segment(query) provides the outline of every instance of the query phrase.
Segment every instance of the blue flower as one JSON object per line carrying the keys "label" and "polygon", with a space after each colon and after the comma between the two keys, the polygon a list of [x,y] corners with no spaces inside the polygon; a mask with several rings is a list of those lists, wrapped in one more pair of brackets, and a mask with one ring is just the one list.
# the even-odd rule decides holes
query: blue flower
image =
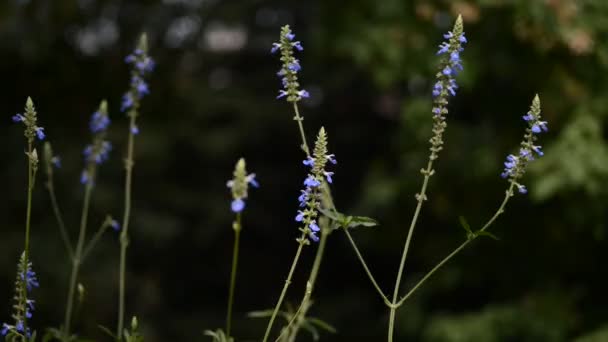
{"label": "blue flower", "polygon": [[129,109],[133,106],[133,99],[130,93],[127,93],[123,95],[121,107],[121,111],[123,112]]}
{"label": "blue flower", "polygon": [[245,207],[245,203],[242,199],[238,198],[231,202],[231,210],[236,213],[238,213],[242,211]]}
{"label": "blue flower", "polygon": [[59,156],[55,156],[51,158],[51,162],[55,168],[61,168],[61,158]]}
{"label": "blue flower", "polygon": [[83,170],[81,174],[80,180],[81,184],[86,184],[89,180],[88,172],[84,170]]}
{"label": "blue flower", "polygon": [[36,135],[39,140],[44,140],[45,137],[44,128],[40,127],[36,127],[35,130]]}
{"label": "blue flower", "polygon": [[19,114],[15,114],[12,118],[13,122],[22,122],[26,119],[25,118],[23,115]]}
{"label": "blue flower", "polygon": [[137,125],[133,125],[130,130],[132,134],[136,135],[139,134],[140,131]]}
{"label": "blue flower", "polygon": [[298,60],[297,59],[293,62],[287,65],[287,68],[292,71],[297,72],[301,70],[301,67]]}
{"label": "blue flower", "polygon": [[337,164],[337,160],[335,159],[335,155],[333,154],[328,154],[325,156],[327,160],[328,161],[333,164],[335,165]]}
{"label": "blue flower", "polygon": [[541,130],[546,132],[548,131],[547,122],[545,121],[538,121],[532,125],[531,130],[532,132],[537,133],[541,133]]}
{"label": "blue flower", "polygon": [[271,54],[272,54],[276,53],[280,48],[282,46],[278,43],[273,43],[272,46],[271,50]]}
{"label": "blue flower", "polygon": [[439,46],[440,49],[438,50],[437,55],[440,55],[448,52],[450,47],[449,43],[445,42],[442,42]]}
{"label": "blue flower", "polygon": [[316,233],[311,231],[308,236],[309,236],[309,238],[315,242],[319,242],[319,237],[315,234]]}
{"label": "blue flower", "polygon": [[303,211],[299,210],[298,209],[298,214],[296,215],[295,220],[298,222],[302,222],[304,218],[305,213]]}
{"label": "blue flower", "polygon": [[287,32],[285,35],[285,36],[289,41],[293,41],[294,37],[295,39],[295,34],[291,33],[292,32]]}
{"label": "blue flower", "polygon": [[525,194],[527,193],[527,190],[525,186],[520,184],[517,184],[518,190],[520,193]]}
{"label": "blue flower", "polygon": [[305,206],[307,201],[308,201],[309,193],[307,190],[301,190],[301,193],[299,197],[298,198],[300,208]]}
{"label": "blue flower", "polygon": [[301,41],[295,41],[297,42],[293,42],[292,45],[295,49],[299,51],[303,51],[304,49],[300,42]]}
{"label": "blue flower", "polygon": [[21,273],[21,279],[25,282],[27,290],[30,291],[34,288],[40,287],[37,279],[36,274],[31,268],[31,263],[28,263],[28,266],[26,271],[25,274]]}
{"label": "blue flower", "polygon": [[317,187],[321,184],[317,179],[310,175],[305,179],[304,184],[305,186],[310,187]]}
{"label": "blue flower", "polygon": [[332,183],[332,179],[331,177],[333,176],[334,172],[324,172],[324,174],[328,182],[328,183]]}
{"label": "blue flower", "polygon": [[306,157],[308,158],[303,161],[303,163],[304,165],[312,167],[314,166],[314,158],[310,157]]}
{"label": "blue flower", "polygon": [[89,126],[92,133],[97,133],[106,130],[111,122],[108,116],[98,111],[94,112],[91,118]]}
{"label": "blue flower", "polygon": [[436,97],[440,95],[443,88],[441,81],[437,81],[439,82],[436,82],[433,88],[432,94],[435,98]]}
{"label": "blue flower", "polygon": [[317,225],[315,220],[312,220],[309,225],[309,228],[315,233],[319,231],[320,231],[320,229],[318,225]]}
{"label": "blue flower", "polygon": [[298,94],[301,98],[309,98],[310,96],[309,92],[305,90],[300,90],[299,89]]}
{"label": "blue flower", "polygon": [[116,231],[120,231],[120,227],[121,229],[119,222],[115,220],[111,220],[110,223],[110,227],[111,227]]}

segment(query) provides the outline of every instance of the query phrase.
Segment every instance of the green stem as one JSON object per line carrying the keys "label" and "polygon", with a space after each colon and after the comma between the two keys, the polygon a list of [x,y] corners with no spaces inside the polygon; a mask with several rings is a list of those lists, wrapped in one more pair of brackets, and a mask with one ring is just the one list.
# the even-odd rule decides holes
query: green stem
{"label": "green stem", "polygon": [[88,169],[89,175],[89,179],[85,186],[85,190],[83,206],[80,223],[79,233],[74,256],[72,260],[72,267],[66,306],[63,331],[62,336],[68,342],[70,335],[71,322],[74,298],[79,271],[82,261],[82,256],[86,234],[88,218],[88,214],[90,205],[90,200],[92,193],[95,176],[95,165],[90,165]]}
{"label": "green stem", "polygon": [[[29,262],[30,229],[31,225],[32,194],[33,193],[35,172],[34,162],[32,159],[32,141],[28,141],[28,192],[27,197],[26,220],[26,226],[24,248],[24,267],[27,269]],[[23,298],[26,298],[27,294],[26,288],[25,279],[22,279],[23,283],[22,286],[23,294]],[[27,321],[25,315],[23,318],[23,331],[27,331]],[[24,336],[22,341],[26,342],[26,337]]]}
{"label": "green stem", "polygon": [[310,157],[310,151],[306,138],[303,126],[303,122],[301,121],[305,120],[300,116],[298,107],[297,102],[293,102],[293,106],[294,112],[295,113],[294,120],[298,122],[299,131],[301,136],[302,142],[302,148],[308,157]]}
{"label": "green stem", "polygon": [[299,240],[299,246],[293,261],[287,278],[284,286],[282,290],[281,294],[272,314],[264,335],[263,342],[267,342],[271,331],[272,326],[286,294],[288,288],[291,283],[291,280],[300,256],[304,245],[306,240],[306,235],[303,233]]}
{"label": "green stem", "polygon": [[239,212],[236,216],[236,220],[233,225],[233,228],[235,232],[233,251],[232,264],[230,284],[229,292],[227,313],[226,324],[226,335],[230,339],[232,315],[232,310],[234,298],[234,292],[235,288],[237,271],[238,263],[239,250],[240,232],[242,227],[241,224],[241,213]]}
{"label": "green stem", "polygon": [[308,278],[306,291],[300,306],[289,323],[286,328],[288,330],[295,321],[296,323],[289,335],[288,341],[294,341],[300,327],[310,306],[309,304],[312,293],[314,289],[320,268],[330,230],[327,223],[322,225],[321,222],[327,222],[324,220],[320,220],[321,228],[321,234],[319,243],[309,278]]}
{"label": "green stem", "polygon": [[127,155],[125,162],[126,178],[124,192],[124,210],[122,226],[121,225],[122,231],[120,237],[120,254],[119,277],[119,304],[116,337],[118,341],[122,341],[122,333],[124,325],[125,297],[125,284],[126,262],[126,256],[127,248],[129,243],[128,234],[129,223],[131,207],[131,191],[133,162],[134,144],[134,135],[132,131],[132,127],[135,127],[136,115],[136,105],[129,115],[130,119],[128,140]]}
{"label": "green stem", "polygon": [[[458,247],[447,256],[424,276],[406,295],[395,304],[398,308],[428,279],[439,269],[462,250],[479,235],[475,235],[471,238],[466,240]],[[511,184],[505,195],[504,199],[500,206],[493,216],[486,223],[478,232],[482,232],[488,229],[494,222],[504,211],[506,205],[508,201],[513,195],[513,191],[514,183]]]}
{"label": "green stem", "polygon": [[390,307],[391,303],[380,287],[377,283],[371,272],[368,267],[364,259],[357,246],[348,229],[349,228],[342,228],[348,238],[353,248],[363,267],[370,280],[378,293],[382,298],[386,304]]}
{"label": "green stem", "polygon": [[433,160],[429,159],[426,170],[422,173],[425,175],[420,193],[416,196],[418,201],[408,232],[403,250],[401,259],[394,288],[392,302],[393,305],[390,306],[390,311],[388,333],[388,341],[393,342],[394,325],[396,309],[394,304],[397,302],[403,271],[411,240],[422,206],[422,205],[426,198],[426,191],[429,179],[432,173],[432,168]]}
{"label": "green stem", "polygon": [[111,220],[112,220],[110,216],[107,216],[106,218],[93,236],[87,245],[84,249],[81,259],[81,264],[82,262],[83,264],[87,257],[91,252],[99,240],[103,235],[107,229],[107,228],[111,226]]}
{"label": "green stem", "polygon": [[59,207],[54,188],[54,183],[52,175],[49,172],[49,178],[46,185],[48,189],[53,211],[58,224],[59,229],[61,237],[68,254],[70,260],[73,260],[74,256],[74,251],[70,241],[61,211]]}

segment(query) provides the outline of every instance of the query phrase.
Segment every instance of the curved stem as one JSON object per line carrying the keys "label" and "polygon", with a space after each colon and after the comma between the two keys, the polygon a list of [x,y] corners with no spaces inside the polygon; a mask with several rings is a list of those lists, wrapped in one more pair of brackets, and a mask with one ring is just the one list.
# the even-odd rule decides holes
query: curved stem
{"label": "curved stem", "polygon": [[62,240],[67,251],[70,260],[73,260],[74,256],[74,251],[70,241],[61,211],[59,207],[54,188],[54,183],[53,178],[51,174],[49,174],[49,178],[46,185],[48,190],[54,215],[57,221],[58,226]]}
{"label": "curved stem", "polygon": [[66,305],[66,309],[63,330],[62,336],[68,341],[70,335],[71,321],[74,297],[80,265],[82,264],[82,258],[81,260],[86,234],[89,208],[90,206],[90,200],[92,193],[95,176],[95,168],[94,165],[89,166],[89,174],[90,178],[85,187],[85,192],[78,239],[74,256],[72,260],[72,268]]}
{"label": "curved stem", "polygon": [[[282,330],[280,334],[276,339],[275,342],[279,342],[282,336],[289,331],[296,320],[305,316],[305,312],[309,306],[308,305],[310,297],[312,293],[312,284],[308,281],[305,294],[303,299],[295,313],[294,313],[286,326]],[[299,324],[294,325],[294,332],[290,333],[288,340],[289,341],[294,338],[298,328]]]}
{"label": "curved stem", "polygon": [[136,105],[129,115],[130,119],[128,140],[127,155],[125,162],[126,177],[124,191],[124,210],[122,226],[122,231],[120,237],[120,253],[119,276],[119,304],[116,337],[118,341],[122,341],[122,333],[124,325],[125,278],[126,268],[126,253],[129,242],[128,237],[128,233],[131,205],[131,197],[132,171],[134,163],[133,159],[134,149],[134,135],[132,129],[135,125],[136,121]]}
{"label": "curved stem", "polygon": [[[439,269],[452,258],[456,255],[468,245],[472,241],[480,235],[476,234],[471,238],[465,241],[458,247],[447,256],[424,276],[399,302],[395,303],[396,307],[400,307],[419,287]],[[509,198],[513,196],[513,192],[514,183],[510,183],[512,184],[506,192],[505,197],[503,201],[498,209],[492,217],[484,225],[478,232],[482,232],[488,229],[494,222],[504,211],[504,209],[509,199]]]}
{"label": "curved stem", "polygon": [[365,271],[373,285],[378,293],[383,299],[385,304],[390,307],[391,302],[388,299],[376,281],[368,267],[354,240],[351,235],[347,228],[341,229],[344,231],[350,242]]}
{"label": "curved stem", "polygon": [[432,169],[433,159],[430,159],[424,172],[422,173],[425,175],[420,193],[416,196],[418,202],[409,228],[408,233],[403,250],[395,284],[393,293],[392,304],[390,307],[390,311],[388,333],[388,341],[393,342],[394,324],[396,307],[394,305],[397,301],[405,262],[408,254],[410,244],[422,205],[426,198],[426,191],[429,179],[432,173]]}
{"label": "curved stem", "polygon": [[87,257],[91,252],[101,237],[105,232],[111,225],[112,218],[109,216],[107,216],[91,239],[86,246],[83,251],[81,259],[81,264],[82,262],[83,264]]}
{"label": "curved stem", "polygon": [[264,335],[263,342],[267,342],[269,336],[275,319],[284,299],[288,288],[291,283],[291,280],[297,264],[306,240],[306,235],[302,234],[301,238],[299,240],[299,246],[293,261],[287,278],[284,286],[282,290],[281,294],[272,314]]}
{"label": "curved stem", "polygon": [[235,232],[232,263],[231,275],[229,292],[228,303],[227,315],[226,322],[226,335],[230,339],[232,315],[232,311],[234,296],[238,263],[239,249],[240,232],[242,227],[241,224],[241,214],[240,212],[236,214],[236,219],[233,225],[233,228]]}

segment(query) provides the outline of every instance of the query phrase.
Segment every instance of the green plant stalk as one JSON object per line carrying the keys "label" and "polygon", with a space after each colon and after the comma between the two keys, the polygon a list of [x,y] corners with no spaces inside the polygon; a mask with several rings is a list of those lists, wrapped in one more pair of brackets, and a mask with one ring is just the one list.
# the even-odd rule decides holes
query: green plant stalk
{"label": "green plant stalk", "polygon": [[49,178],[46,184],[49,194],[54,215],[57,221],[61,237],[68,254],[70,260],[74,260],[74,253],[67,231],[60,208],[59,207],[54,188],[54,182],[52,174],[49,173]]}
{"label": "green plant stalk", "polygon": [[232,309],[233,305],[237,271],[238,263],[239,250],[240,232],[242,227],[241,224],[241,214],[240,212],[236,214],[236,220],[233,226],[235,233],[233,251],[232,263],[230,284],[228,300],[227,316],[226,321],[226,332],[227,338],[230,338],[231,334]]}
{"label": "green plant stalk", "polygon": [[304,119],[300,116],[298,107],[297,102],[294,102],[293,104],[294,114],[295,112],[294,120],[298,122],[299,131],[301,136],[302,144],[302,148],[308,157],[310,157],[310,150],[308,145],[307,142],[302,122]]}
{"label": "green plant stalk", "polygon": [[289,331],[291,325],[295,322],[293,328],[289,333],[288,341],[294,341],[296,336],[310,306],[309,304],[315,285],[322,261],[328,237],[330,232],[328,227],[322,227],[320,239],[319,243],[311,271],[307,283],[307,288],[300,306],[289,323],[284,330]]}
{"label": "green plant stalk", "polygon": [[373,276],[366,263],[355,242],[347,228],[343,227],[343,229],[353,248],[365,271],[377,292],[382,298],[385,304],[390,307],[391,303],[378,284]]}
{"label": "green plant stalk", "polygon": [[136,119],[136,109],[138,104],[134,103],[134,108],[129,115],[130,119],[127,153],[125,161],[125,169],[126,176],[124,192],[124,210],[122,226],[121,225],[122,231],[120,237],[120,253],[119,276],[119,289],[118,318],[116,335],[117,341],[122,341],[122,333],[124,325],[124,315],[125,307],[124,303],[125,299],[125,284],[126,262],[126,255],[128,244],[129,244],[128,233],[131,205],[132,170],[134,163],[133,159],[134,149],[134,135],[131,128],[135,127]]}
{"label": "green plant stalk", "polygon": [[95,178],[95,166],[90,164],[88,169],[90,180],[86,183],[83,206],[80,223],[80,228],[74,256],[72,260],[72,268],[66,305],[66,309],[62,337],[68,342],[70,335],[71,322],[76,284],[80,267],[82,263],[82,256],[86,234],[91,195],[92,195],[93,186],[93,182]]}
{"label": "green plant stalk", "polygon": [[433,161],[431,158],[423,175],[425,175],[420,193],[416,196],[418,202],[410,225],[401,258],[393,293],[392,304],[389,308],[390,310],[388,332],[388,341],[393,342],[394,326],[395,316],[397,307],[394,305],[397,301],[404,267],[413,233],[424,201],[426,197],[426,191],[432,170]]}
{"label": "green plant stalk", "polygon": [[[34,186],[35,174],[35,169],[32,164],[33,164],[31,157],[33,152],[32,147],[32,141],[28,141],[28,192],[27,197],[26,220],[26,226],[24,248],[24,264],[26,268],[29,262],[29,255],[30,235],[31,221],[32,195]],[[25,298],[27,294],[26,291],[26,286],[24,277],[22,277],[23,284],[22,288],[23,294],[23,298]],[[27,331],[27,322],[26,317],[23,317],[23,331]],[[23,342],[26,342],[26,338],[27,337],[23,336]]]}
{"label": "green plant stalk", "polygon": [[95,246],[103,235],[107,229],[111,225],[110,221],[110,217],[108,216],[102,223],[101,225],[86,246],[83,251],[81,259],[81,263],[85,263],[84,262]]}
{"label": "green plant stalk", "polygon": [[306,240],[306,236],[303,232],[299,240],[299,245],[288,275],[278,301],[274,309],[270,319],[264,335],[263,342],[267,342],[275,319],[284,299],[288,288],[291,283],[291,280],[296,267],[303,248]]}
{"label": "green plant stalk", "polygon": [[[428,279],[439,269],[468,245],[470,243],[480,235],[474,235],[474,237],[466,240],[439,263],[424,276],[407,294],[396,303],[397,307],[401,306],[416,290],[422,286],[427,279]],[[506,192],[505,197],[503,201],[498,209],[495,213],[484,225],[478,232],[483,232],[487,230],[504,211],[505,208],[508,201],[513,195],[513,188],[515,184],[512,181],[509,188]]]}

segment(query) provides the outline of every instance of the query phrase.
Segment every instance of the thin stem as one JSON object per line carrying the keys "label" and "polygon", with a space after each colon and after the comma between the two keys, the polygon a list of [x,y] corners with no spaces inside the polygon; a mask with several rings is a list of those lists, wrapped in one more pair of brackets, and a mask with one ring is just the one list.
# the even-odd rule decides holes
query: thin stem
{"label": "thin stem", "polygon": [[129,115],[130,119],[127,154],[125,161],[126,178],[124,192],[124,210],[122,226],[122,230],[120,238],[120,255],[119,278],[119,301],[118,318],[116,336],[118,341],[122,341],[122,334],[124,323],[125,280],[126,266],[126,253],[129,242],[128,237],[128,233],[131,205],[131,197],[132,171],[134,163],[133,159],[134,147],[134,135],[132,129],[135,125],[136,121],[136,105]]}
{"label": "thin stem", "polygon": [[385,304],[390,307],[391,302],[388,299],[376,281],[368,267],[354,240],[351,235],[347,228],[342,228],[348,238],[353,248],[363,267],[370,280],[378,293],[383,299]]}
{"label": "thin stem", "polygon": [[232,310],[234,298],[234,292],[235,288],[237,271],[238,263],[239,250],[240,232],[242,227],[241,224],[241,214],[240,212],[236,214],[236,219],[233,225],[233,228],[235,232],[233,251],[232,264],[230,284],[228,301],[228,305],[226,323],[226,334],[228,338],[230,338],[232,315]]}
{"label": "thin stem", "polygon": [[267,342],[271,331],[272,326],[286,294],[288,288],[291,283],[291,280],[300,256],[304,245],[306,240],[306,235],[303,233],[299,240],[299,245],[290,270],[284,286],[282,290],[281,294],[272,314],[264,335],[263,342]]}
{"label": "thin stem", "polygon": [[61,211],[59,207],[54,188],[54,183],[53,178],[51,174],[49,174],[49,178],[46,184],[49,194],[54,214],[57,221],[61,237],[68,254],[70,260],[74,260],[74,251],[70,241]]}
{"label": "thin stem", "polygon": [[[28,187],[26,215],[26,226],[24,248],[24,266],[27,271],[29,260],[29,252],[31,219],[32,199],[32,194],[34,186],[35,172],[34,162],[32,158],[32,141],[28,141]],[[27,297],[27,289],[25,281],[25,277],[21,276],[22,282],[23,299]],[[27,324],[27,317],[23,316],[23,331],[26,332],[28,331]],[[26,342],[26,338],[27,337],[23,336],[23,342]]]}
{"label": "thin stem", "polygon": [[[319,243],[309,278],[307,282],[307,286],[305,294],[299,307],[291,321],[285,329],[289,329],[293,322],[297,319],[297,321],[289,335],[288,341],[294,341],[299,329],[310,307],[309,303],[315,286],[317,277],[319,272],[330,230],[327,223],[321,225],[321,234]],[[319,222],[326,222],[325,220]]]}
{"label": "thin stem", "polygon": [[[466,240],[458,247],[447,256],[424,276],[405,296],[396,303],[396,307],[400,307],[419,287],[439,269],[452,258],[456,255],[468,245],[472,241],[480,235],[476,234],[471,238]],[[500,206],[493,216],[485,224],[478,232],[482,232],[489,228],[494,222],[504,211],[506,205],[508,201],[513,194],[514,183],[511,184],[505,195],[504,199]]]}
{"label": "thin stem", "polygon": [[111,217],[107,216],[89,242],[85,248],[82,254],[81,261],[83,264],[86,259],[105,232],[107,228],[111,226]]}
{"label": "thin stem", "polygon": [[293,106],[294,112],[295,113],[294,120],[298,122],[298,125],[302,141],[302,148],[308,157],[310,157],[310,150],[308,145],[307,142],[302,122],[304,119],[300,116],[298,107],[297,102],[293,102]]}
{"label": "thin stem", "polygon": [[95,176],[95,166],[91,165],[88,170],[90,178],[85,187],[85,192],[80,224],[79,234],[76,246],[75,254],[72,260],[72,268],[66,305],[66,309],[64,321],[63,334],[64,339],[67,341],[70,335],[71,321],[76,284],[78,277],[79,269],[82,263],[82,256],[86,234],[88,218],[88,214],[90,205],[90,200],[92,193]]}
{"label": "thin stem", "polygon": [[[274,342],[278,342],[284,334],[289,331],[291,327],[298,317],[303,317],[308,306],[309,300],[312,293],[312,284],[308,281],[305,294],[303,299],[300,305],[296,311],[292,316],[287,325],[282,330],[280,334]],[[297,332],[297,323],[294,327],[294,333]],[[291,340],[291,337],[295,337],[292,333],[288,341]],[[299,314],[302,313],[302,315]]]}
{"label": "thin stem", "polygon": [[411,240],[422,206],[422,205],[426,198],[426,191],[429,179],[432,173],[432,169],[433,159],[429,159],[426,170],[422,173],[425,175],[420,193],[416,196],[418,202],[409,228],[408,233],[403,250],[401,259],[394,288],[392,302],[393,305],[390,306],[390,311],[388,333],[388,341],[393,342],[394,323],[396,310],[395,303],[397,302],[403,271]]}

